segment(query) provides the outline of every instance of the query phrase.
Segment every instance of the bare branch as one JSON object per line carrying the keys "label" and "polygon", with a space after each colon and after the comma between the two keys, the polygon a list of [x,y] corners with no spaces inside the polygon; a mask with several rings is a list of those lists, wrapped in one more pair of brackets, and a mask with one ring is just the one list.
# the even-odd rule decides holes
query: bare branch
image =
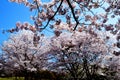
{"label": "bare branch", "polygon": [[69,0],[66,0],[71,10],[73,17],[76,22],[76,24],[73,30],[76,30],[77,26],[78,26],[79,22],[75,15],[74,10]]}

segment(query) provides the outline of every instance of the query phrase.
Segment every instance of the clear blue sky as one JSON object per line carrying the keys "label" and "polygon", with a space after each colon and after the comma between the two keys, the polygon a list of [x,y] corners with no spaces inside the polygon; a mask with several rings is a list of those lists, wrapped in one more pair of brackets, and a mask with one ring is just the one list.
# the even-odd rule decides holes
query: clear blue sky
{"label": "clear blue sky", "polygon": [[15,27],[16,22],[18,21],[25,22],[26,21],[32,23],[34,22],[30,19],[30,15],[33,14],[28,10],[30,9],[21,4],[12,3],[7,0],[0,0],[0,44],[9,37],[9,34],[8,33],[4,34],[2,34],[2,30],[4,29],[7,30],[5,29],[10,29],[14,27]]}

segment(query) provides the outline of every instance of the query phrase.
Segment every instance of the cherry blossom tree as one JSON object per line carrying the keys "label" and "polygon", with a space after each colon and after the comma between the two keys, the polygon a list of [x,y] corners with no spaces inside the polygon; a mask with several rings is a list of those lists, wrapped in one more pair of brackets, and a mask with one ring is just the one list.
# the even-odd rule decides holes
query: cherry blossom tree
{"label": "cherry blossom tree", "polygon": [[38,35],[36,36],[40,36],[41,39],[39,41],[35,47],[35,44],[33,43],[34,39],[33,41],[34,38],[33,38],[35,34],[34,33],[30,31],[23,30],[18,33],[11,35],[8,41],[5,41],[2,48],[3,52],[3,57],[5,60],[5,62],[3,64],[5,67],[9,69],[9,71],[13,72],[16,71],[14,72],[20,71],[24,71],[25,76],[25,80],[28,80],[26,79],[28,75],[27,72],[33,72],[33,71],[35,72],[45,68],[47,63],[47,60],[46,55],[43,54],[50,50],[48,49],[50,48],[47,48],[49,41],[50,40],[44,37],[45,36]]}
{"label": "cherry blossom tree", "polygon": [[4,76],[4,71],[5,73],[4,69],[4,65],[3,67],[4,60],[2,56],[3,56],[1,52],[0,59],[0,77]]}
{"label": "cherry blossom tree", "polygon": [[[120,73],[118,73],[120,70],[120,48],[120,34],[119,27],[120,21],[119,17],[120,13],[120,5],[119,7],[120,0],[48,0],[50,1],[44,0],[10,0],[11,2],[15,2],[19,4],[23,4],[30,9],[30,11],[36,12],[35,13],[35,15],[32,15],[31,18],[34,22],[34,24],[31,24],[27,22],[21,23],[22,22],[17,22],[15,28],[6,31],[13,33],[12,32],[23,30],[21,31],[26,31],[21,34],[13,35],[15,36],[10,37],[10,40],[3,44],[3,50],[5,54],[4,56],[6,60],[6,65],[10,66],[12,70],[13,68],[16,69],[35,70],[44,68],[47,64],[48,69],[53,70],[62,71],[66,73],[69,73],[71,77],[76,78],[85,79],[89,80],[93,78],[94,79],[98,78],[98,75],[103,76],[107,76],[103,78],[115,79],[117,75],[119,78],[120,74]],[[51,38],[47,39],[42,36],[44,35],[39,35],[39,32],[41,32],[44,30],[50,30],[54,31],[55,35]],[[115,71],[116,73],[115,75],[107,74],[110,71]]]}
{"label": "cherry blossom tree", "polygon": [[[16,28],[14,29],[9,30],[9,32],[18,31],[18,29],[23,29],[23,28],[31,30],[35,32],[36,31],[40,31],[40,32],[44,30],[48,27],[52,29],[65,30],[71,31],[76,30],[85,30],[82,28],[86,27],[85,28],[91,27],[91,26],[99,30],[106,29],[104,30],[110,31],[113,33],[115,33],[119,31],[119,16],[120,10],[119,12],[120,6],[118,5],[120,2],[119,0],[9,0],[9,1],[18,3],[19,4],[23,4],[27,7],[29,7],[30,11],[36,12],[35,13],[35,15],[31,16],[31,17],[34,22],[34,24],[33,25],[29,24],[22,24],[18,23],[16,24]],[[113,18],[115,22],[114,23],[110,23],[110,20],[111,22]]]}
{"label": "cherry blossom tree", "polygon": [[[109,46],[114,44],[114,42],[110,44],[110,41],[104,41],[104,39],[108,36],[106,35],[101,35],[96,33],[92,34],[88,32],[81,32],[75,31],[74,33],[70,33],[66,32],[62,33],[58,36],[54,36],[51,40],[51,51],[49,52],[53,58],[54,59],[51,63],[51,65],[49,65],[51,69],[59,71],[59,72],[62,71],[67,73],[68,72],[73,79],[74,80],[78,79],[76,78],[83,79],[91,80],[95,79],[100,80],[106,78],[107,80],[107,78],[103,76],[107,76],[108,75],[101,70],[105,68],[110,69],[110,66],[112,70],[113,68],[116,73],[113,77],[112,75],[112,79],[114,79],[118,76],[120,76],[120,74],[118,74],[120,63],[119,64],[120,59],[119,56],[115,56],[113,53],[115,49],[113,50],[114,47]],[[115,36],[111,36],[109,39],[109,40],[113,38]],[[109,34],[109,36],[111,35],[113,34]],[[110,77],[109,80],[111,77],[110,75]]]}
{"label": "cherry blossom tree", "polygon": [[[31,18],[34,22],[34,24],[26,23],[28,22],[23,23],[19,22],[16,23],[16,27],[10,30],[6,30],[9,32],[13,32],[18,31],[23,29],[28,30],[30,30],[35,33],[40,32],[41,32],[44,30],[50,30],[50,29],[55,32],[53,33],[58,33],[58,37],[59,35],[59,33],[66,31],[72,32],[76,30],[81,32],[84,31],[88,31],[88,32],[93,30],[102,31],[107,31],[117,36],[116,40],[117,39],[118,40],[117,45],[118,48],[120,43],[119,41],[120,37],[118,36],[120,35],[119,28],[120,30],[119,26],[120,20],[119,21],[120,6],[118,5],[120,2],[120,0],[8,0],[19,4],[23,4],[31,10],[29,11],[35,12],[35,14],[31,16]],[[120,55],[120,51],[115,51],[114,54],[116,55]],[[34,39],[37,41],[40,39]]]}

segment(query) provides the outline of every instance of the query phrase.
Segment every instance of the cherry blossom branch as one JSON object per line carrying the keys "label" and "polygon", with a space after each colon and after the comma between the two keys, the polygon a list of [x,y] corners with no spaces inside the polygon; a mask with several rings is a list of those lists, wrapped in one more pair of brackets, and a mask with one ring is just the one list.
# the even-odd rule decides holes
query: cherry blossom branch
{"label": "cherry blossom branch", "polygon": [[[54,15],[49,18],[48,17],[48,22],[46,24],[43,28],[43,30],[48,26],[50,22],[55,16],[59,10],[63,2],[63,0],[61,0],[61,2],[54,14]],[[36,2],[38,12],[40,12],[40,11],[37,1]]]}
{"label": "cherry blossom branch", "polygon": [[38,12],[40,12],[39,6],[36,0],[35,3],[36,3]]}
{"label": "cherry blossom branch", "polygon": [[59,10],[63,2],[63,0],[61,0],[61,2],[57,9],[57,10],[52,17],[49,18],[47,23],[44,27],[43,29],[45,29],[48,25],[51,20],[52,19],[53,19]]}
{"label": "cherry blossom branch", "polygon": [[73,17],[76,22],[76,24],[73,30],[76,30],[77,26],[78,26],[79,22],[76,16],[75,15],[74,10],[69,0],[66,0],[71,10]]}

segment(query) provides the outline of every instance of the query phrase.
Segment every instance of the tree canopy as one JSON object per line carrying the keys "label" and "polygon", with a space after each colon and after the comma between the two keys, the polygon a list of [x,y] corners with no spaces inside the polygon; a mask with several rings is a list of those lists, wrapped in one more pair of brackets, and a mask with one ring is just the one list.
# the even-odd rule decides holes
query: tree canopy
{"label": "tree canopy", "polygon": [[[118,5],[120,2],[119,0],[51,0],[47,1],[41,0],[10,0],[11,2],[15,2],[20,4],[24,4],[27,7],[29,7],[30,11],[35,11],[36,13],[30,18],[32,18],[34,22],[34,26],[31,26],[28,24],[27,23],[23,24],[18,23],[16,24],[16,28],[19,28],[24,29],[22,28],[28,29],[28,28],[33,31],[41,31],[45,29],[47,27],[63,30],[65,30],[63,29],[71,31],[78,30],[84,30],[84,28],[95,28],[99,30],[100,30],[103,28],[108,31],[117,32],[119,29],[119,10],[120,6]],[[110,19],[115,19],[116,17],[117,19],[116,23],[112,24],[113,23],[108,23]],[[11,32],[14,31],[13,29]]]}

